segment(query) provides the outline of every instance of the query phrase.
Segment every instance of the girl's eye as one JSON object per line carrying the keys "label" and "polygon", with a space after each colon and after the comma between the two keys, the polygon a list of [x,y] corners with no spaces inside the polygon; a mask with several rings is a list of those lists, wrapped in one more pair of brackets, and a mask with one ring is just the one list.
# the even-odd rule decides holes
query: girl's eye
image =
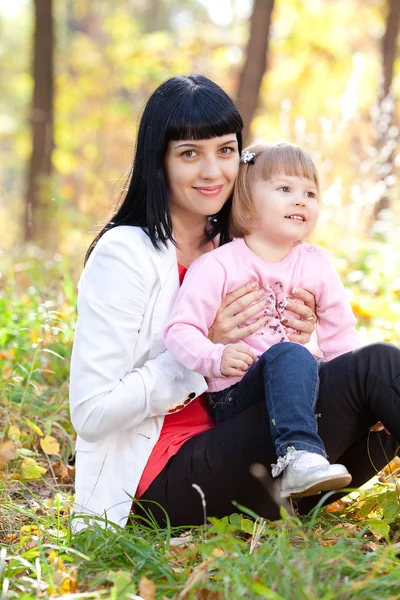
{"label": "girl's eye", "polygon": [[314,198],[312,199],[316,198],[316,196],[315,192],[310,192],[312,191],[308,192],[307,193],[306,195],[310,198]]}
{"label": "girl's eye", "polygon": [[290,188],[287,186],[281,186],[281,187],[277,189],[280,190],[281,190],[286,193],[290,192]]}

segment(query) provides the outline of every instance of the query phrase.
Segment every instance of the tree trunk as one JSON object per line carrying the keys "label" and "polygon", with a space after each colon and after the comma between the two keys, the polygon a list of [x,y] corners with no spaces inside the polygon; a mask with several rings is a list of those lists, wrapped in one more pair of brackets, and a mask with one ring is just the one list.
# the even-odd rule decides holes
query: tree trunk
{"label": "tree trunk", "polygon": [[238,93],[237,106],[242,116],[244,123],[244,128],[243,135],[245,141],[248,138],[251,122],[257,107],[259,92],[262,81],[266,68],[270,26],[272,13],[274,5],[274,0],[255,0],[250,23],[250,34],[246,52],[246,60],[240,78]]}
{"label": "tree trunk", "polygon": [[393,77],[394,65],[396,57],[397,38],[398,36],[400,20],[400,4],[399,0],[388,0],[388,14],[386,22],[386,30],[383,38],[382,49],[383,74],[382,95],[382,99],[388,95],[391,89]]}
{"label": "tree trunk", "polygon": [[392,85],[394,69],[394,64],[397,54],[397,40],[400,23],[400,0],[388,0],[388,11],[385,32],[382,42],[382,81],[378,96],[378,106],[376,122],[376,143],[378,154],[376,169],[377,180],[385,183],[375,205],[373,217],[373,221],[382,217],[382,211],[389,208],[390,204],[388,194],[389,190],[394,184],[395,158],[399,140],[399,127],[393,127],[396,103],[392,93]]}
{"label": "tree trunk", "polygon": [[53,148],[53,51],[54,47],[52,9],[52,0],[34,0],[35,18],[33,69],[34,86],[31,113],[32,149],[28,173],[25,218],[25,241],[38,240],[46,225],[44,221],[45,208],[50,199],[50,178],[52,171],[51,157]]}

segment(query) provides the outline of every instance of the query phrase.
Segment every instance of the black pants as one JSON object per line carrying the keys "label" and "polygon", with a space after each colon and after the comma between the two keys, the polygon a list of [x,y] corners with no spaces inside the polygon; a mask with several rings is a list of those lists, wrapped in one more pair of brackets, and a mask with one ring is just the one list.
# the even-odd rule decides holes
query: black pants
{"label": "black pants", "polygon": [[[203,524],[204,518],[200,495],[191,485],[197,484],[205,495],[207,516],[222,517],[238,511],[232,500],[268,519],[278,518],[279,514],[271,479],[269,489],[251,474],[250,469],[254,463],[264,464],[269,474],[271,463],[276,461],[275,448],[269,433],[269,419],[264,401],[260,401],[246,411],[187,441],[156,478],[142,497],[140,501],[151,500],[157,502],[165,509],[173,526]],[[345,465],[353,477],[352,486],[357,487],[366,482],[396,454],[397,448],[396,440],[400,442],[400,350],[389,344],[372,344],[324,364],[320,371],[320,391],[316,408],[319,433],[324,443],[330,462],[339,462]],[[143,507],[135,505],[135,513],[140,514],[150,509],[159,524],[165,525],[165,515],[160,509],[149,503],[143,502]],[[298,504],[299,512],[305,515],[320,499],[320,495],[299,500]],[[380,420],[392,434],[369,433],[369,428]]]}

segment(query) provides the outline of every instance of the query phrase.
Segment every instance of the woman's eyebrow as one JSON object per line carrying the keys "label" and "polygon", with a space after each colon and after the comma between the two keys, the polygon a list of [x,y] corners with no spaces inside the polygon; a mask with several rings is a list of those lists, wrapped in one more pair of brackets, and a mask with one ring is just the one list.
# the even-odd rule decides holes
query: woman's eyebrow
{"label": "woman's eyebrow", "polygon": [[175,146],[175,148],[186,147],[197,147],[200,145],[192,142],[186,142]]}
{"label": "woman's eyebrow", "polygon": [[[192,148],[201,147],[201,144],[193,142],[184,142],[179,144],[174,147],[176,148],[187,147]],[[224,146],[228,144],[232,144],[236,143],[237,145],[237,139],[235,138],[222,142],[219,147],[220,147]]]}
{"label": "woman's eyebrow", "polygon": [[233,144],[238,143],[236,138],[229,140],[223,142],[220,146],[224,146],[228,144]]}

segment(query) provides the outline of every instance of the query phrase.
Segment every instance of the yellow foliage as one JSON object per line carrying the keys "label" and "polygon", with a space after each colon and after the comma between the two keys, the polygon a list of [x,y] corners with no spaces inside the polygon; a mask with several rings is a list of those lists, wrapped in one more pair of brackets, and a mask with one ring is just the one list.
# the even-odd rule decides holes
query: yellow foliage
{"label": "yellow foliage", "polygon": [[58,454],[60,450],[60,445],[56,439],[51,436],[47,436],[40,439],[40,445],[42,449],[45,454],[52,455]]}

